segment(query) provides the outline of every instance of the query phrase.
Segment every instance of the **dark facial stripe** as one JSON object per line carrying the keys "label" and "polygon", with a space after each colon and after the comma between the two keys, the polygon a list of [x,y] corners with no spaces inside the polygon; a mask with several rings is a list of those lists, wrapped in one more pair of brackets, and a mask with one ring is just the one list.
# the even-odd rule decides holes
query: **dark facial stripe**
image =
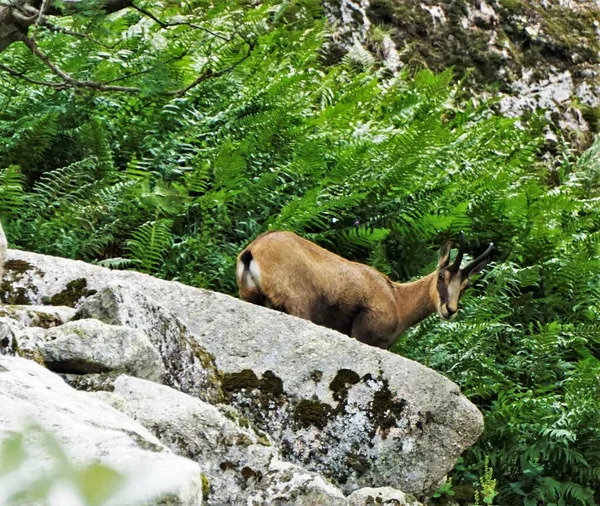
{"label": "dark facial stripe", "polygon": [[445,282],[445,280],[439,279],[438,278],[437,286],[440,299],[440,300],[442,304],[446,304],[448,301],[448,293],[447,286]]}

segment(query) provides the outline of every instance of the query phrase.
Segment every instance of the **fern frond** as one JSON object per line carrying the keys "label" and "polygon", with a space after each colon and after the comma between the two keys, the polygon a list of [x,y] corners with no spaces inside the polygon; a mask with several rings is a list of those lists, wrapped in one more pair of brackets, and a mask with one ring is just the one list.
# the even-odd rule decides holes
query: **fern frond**
{"label": "fern frond", "polygon": [[24,189],[25,178],[22,174],[19,166],[12,165],[4,169],[0,170],[0,214],[5,215],[19,215],[20,210],[26,205],[26,195]]}
{"label": "fern frond", "polygon": [[156,272],[162,263],[164,254],[171,246],[173,241],[173,237],[170,229],[173,223],[165,219],[159,221],[147,222],[140,227],[132,234],[132,238],[128,241],[127,246],[130,258],[129,259],[136,262],[141,270],[145,272]]}

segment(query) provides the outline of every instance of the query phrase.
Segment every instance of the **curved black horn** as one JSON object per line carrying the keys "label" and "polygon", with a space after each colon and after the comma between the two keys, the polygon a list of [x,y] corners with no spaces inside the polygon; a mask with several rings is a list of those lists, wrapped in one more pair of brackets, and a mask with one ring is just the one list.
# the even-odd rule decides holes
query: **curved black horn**
{"label": "curved black horn", "polygon": [[459,247],[457,255],[450,269],[454,271],[458,271],[460,268],[460,264],[461,264],[465,248],[465,236],[463,231],[461,231],[459,235]]}
{"label": "curved black horn", "polygon": [[466,266],[462,270],[463,274],[467,275],[490,253],[493,248],[494,245],[492,241],[485,251]]}

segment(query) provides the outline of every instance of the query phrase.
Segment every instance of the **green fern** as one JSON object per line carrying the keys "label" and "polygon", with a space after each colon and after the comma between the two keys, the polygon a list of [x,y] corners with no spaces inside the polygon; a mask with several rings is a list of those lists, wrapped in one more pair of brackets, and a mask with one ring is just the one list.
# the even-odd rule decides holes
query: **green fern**
{"label": "green fern", "polygon": [[0,214],[7,216],[19,215],[20,210],[25,206],[24,178],[22,174],[19,166],[13,165],[1,170],[0,171]]}
{"label": "green fern", "polygon": [[157,270],[162,263],[164,254],[171,245],[173,240],[170,230],[171,222],[167,220],[163,220],[145,223],[137,230],[132,234],[132,238],[127,242],[131,261],[135,263],[138,268],[144,272],[152,272]]}

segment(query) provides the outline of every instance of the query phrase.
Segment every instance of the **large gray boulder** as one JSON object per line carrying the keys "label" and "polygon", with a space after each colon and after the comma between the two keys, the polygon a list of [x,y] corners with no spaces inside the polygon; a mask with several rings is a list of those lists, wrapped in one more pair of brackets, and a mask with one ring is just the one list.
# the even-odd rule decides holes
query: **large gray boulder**
{"label": "large gray boulder", "polygon": [[[267,433],[284,459],[326,476],[348,493],[360,488],[392,486],[421,497],[430,494],[438,485],[463,451],[475,442],[483,429],[482,416],[452,382],[424,366],[386,351],[369,347],[347,337],[300,319],[244,303],[234,298],[131,272],[111,271],[79,262],[11,250],[7,267],[8,292],[3,298],[19,297],[35,304],[52,301],[79,306],[79,316],[142,330],[159,350],[171,379],[168,384],[200,396],[204,388],[192,388],[196,375],[187,374],[185,357],[192,357],[196,348],[216,366],[214,381],[222,386],[224,401],[237,410],[259,429]],[[176,340],[183,335],[184,346],[175,346],[186,353],[171,353],[171,338]],[[20,269],[10,269],[14,261]]]}
{"label": "large gray boulder", "polygon": [[44,331],[43,342],[40,351],[44,364],[53,371],[80,374],[117,372],[128,374],[160,383],[164,378],[166,373],[161,356],[141,330],[123,326],[108,325],[97,320],[89,319],[69,322],[59,327]]}
{"label": "large gray boulder", "polygon": [[[209,402],[219,402],[222,398],[220,376],[213,355],[206,350],[191,333],[187,325],[179,318],[177,313],[169,309],[163,304],[147,297],[140,291],[128,287],[127,283],[113,281],[83,301],[76,314],[76,318],[94,318],[109,324],[130,327],[144,332],[163,358],[166,369],[165,383],[173,387]],[[146,276],[145,279],[155,279]]]}
{"label": "large gray boulder", "polygon": [[265,435],[255,430],[249,423],[232,415],[229,419],[215,407],[200,400],[162,385],[126,376],[120,376],[114,383],[113,392],[99,392],[92,394],[133,418],[159,437],[160,441],[177,453],[197,461],[207,479],[206,504],[218,506],[229,504],[275,504],[283,498],[294,498],[297,504],[313,505],[317,499],[328,505],[346,505],[346,501],[341,491],[318,476],[308,472],[304,469],[280,461],[277,451]]}
{"label": "large gray boulder", "polygon": [[[140,424],[106,404],[94,398],[90,394],[74,390],[56,375],[32,361],[16,357],[0,356],[0,442],[15,433],[24,433],[31,459],[26,463],[27,471],[21,474],[34,477],[39,473],[52,473],[52,461],[32,434],[31,425],[37,426],[55,436],[65,453],[70,465],[87,465],[98,462],[124,473],[133,479],[138,476],[137,486],[142,487],[147,500],[162,498],[169,504],[197,506],[202,504],[202,471],[197,463],[169,451],[159,440]],[[120,502],[116,496],[112,504],[124,506],[131,503],[122,496]]]}

